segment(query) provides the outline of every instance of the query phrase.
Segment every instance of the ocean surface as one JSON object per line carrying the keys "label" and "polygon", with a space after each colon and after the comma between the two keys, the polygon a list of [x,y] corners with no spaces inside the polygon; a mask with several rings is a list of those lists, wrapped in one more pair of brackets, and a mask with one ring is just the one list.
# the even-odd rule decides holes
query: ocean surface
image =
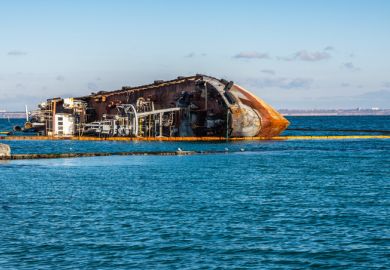
{"label": "ocean surface", "polygon": [[[0,141],[10,145],[14,153],[40,153],[142,151],[174,151],[179,147],[185,150],[223,150],[227,147],[231,153],[187,156],[120,156],[41,160],[0,161],[0,269],[390,269],[390,139],[373,139],[369,140],[345,140],[208,143],[182,142],[88,142],[66,141]],[[349,117],[289,117],[291,128],[285,135],[372,134],[362,130],[375,130],[377,134],[390,129],[390,116]],[[0,132],[23,120],[0,120]],[[312,129],[307,131],[294,129]]]}

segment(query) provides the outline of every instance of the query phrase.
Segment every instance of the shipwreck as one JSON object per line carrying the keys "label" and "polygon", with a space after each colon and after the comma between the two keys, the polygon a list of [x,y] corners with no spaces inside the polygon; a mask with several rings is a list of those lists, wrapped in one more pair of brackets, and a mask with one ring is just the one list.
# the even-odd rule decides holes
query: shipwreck
{"label": "shipwreck", "polygon": [[49,136],[76,136],[161,137],[271,137],[279,135],[290,123],[279,113],[269,105],[247,90],[233,82],[204,75],[198,74],[194,76],[182,77],[168,81],[158,80],[151,84],[134,87],[126,86],[114,91],[102,91],[85,96],[68,98],[52,98],[38,105],[38,109],[30,113],[24,127],[19,129],[36,132],[40,135]]}

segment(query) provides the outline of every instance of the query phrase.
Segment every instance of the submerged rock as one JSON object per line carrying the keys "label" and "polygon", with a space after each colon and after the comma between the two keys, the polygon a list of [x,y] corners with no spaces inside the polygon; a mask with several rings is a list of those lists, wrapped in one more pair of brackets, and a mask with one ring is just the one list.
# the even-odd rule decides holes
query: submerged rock
{"label": "submerged rock", "polygon": [[11,155],[11,150],[9,145],[4,144],[0,144],[0,158],[3,157],[10,157]]}

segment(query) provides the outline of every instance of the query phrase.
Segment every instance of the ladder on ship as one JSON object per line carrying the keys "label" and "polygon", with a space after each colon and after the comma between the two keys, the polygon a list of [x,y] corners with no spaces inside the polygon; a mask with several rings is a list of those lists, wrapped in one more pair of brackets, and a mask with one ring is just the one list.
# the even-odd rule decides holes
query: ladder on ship
{"label": "ladder on ship", "polygon": [[48,109],[44,111],[45,125],[45,135],[53,134],[53,107],[52,102],[50,102],[47,107]]}

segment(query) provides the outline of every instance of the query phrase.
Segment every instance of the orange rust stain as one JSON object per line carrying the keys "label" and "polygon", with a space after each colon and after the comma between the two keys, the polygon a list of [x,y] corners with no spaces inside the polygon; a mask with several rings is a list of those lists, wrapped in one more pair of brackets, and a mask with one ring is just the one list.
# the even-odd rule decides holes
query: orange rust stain
{"label": "orange rust stain", "polygon": [[282,115],[269,105],[259,98],[247,90],[238,85],[234,84],[235,88],[244,96],[251,102],[254,109],[258,110],[261,116],[261,122],[262,126],[261,130],[257,136],[270,138],[271,137],[277,136],[287,128],[290,123],[287,119],[285,119]]}

